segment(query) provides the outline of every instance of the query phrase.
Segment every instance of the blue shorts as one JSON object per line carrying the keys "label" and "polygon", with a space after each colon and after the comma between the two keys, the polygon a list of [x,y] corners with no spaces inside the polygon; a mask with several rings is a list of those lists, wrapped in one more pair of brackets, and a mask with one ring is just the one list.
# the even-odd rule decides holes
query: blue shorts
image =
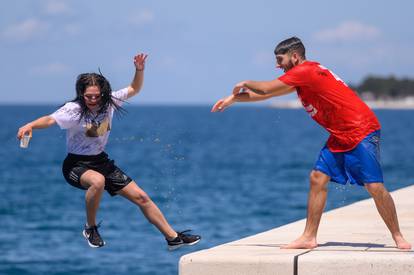
{"label": "blue shorts", "polygon": [[376,182],[383,183],[383,177],[380,162],[380,149],[379,145],[380,139],[380,129],[367,135],[353,150],[345,152],[333,153],[325,146],[321,151],[317,161],[314,167],[314,170],[318,170],[331,177],[331,181],[342,184],[350,183],[364,186],[364,184]]}

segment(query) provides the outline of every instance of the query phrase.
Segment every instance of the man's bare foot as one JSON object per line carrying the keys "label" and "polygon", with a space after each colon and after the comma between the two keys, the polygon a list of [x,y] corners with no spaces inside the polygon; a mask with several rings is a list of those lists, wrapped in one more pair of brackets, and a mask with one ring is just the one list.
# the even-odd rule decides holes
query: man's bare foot
{"label": "man's bare foot", "polygon": [[398,249],[406,250],[410,250],[412,247],[410,243],[405,240],[402,236],[396,236],[398,237],[394,237],[394,240]]}
{"label": "man's bare foot", "polygon": [[281,249],[312,249],[317,247],[317,245],[316,238],[306,238],[302,236],[301,237],[292,242],[291,243],[281,247]]}

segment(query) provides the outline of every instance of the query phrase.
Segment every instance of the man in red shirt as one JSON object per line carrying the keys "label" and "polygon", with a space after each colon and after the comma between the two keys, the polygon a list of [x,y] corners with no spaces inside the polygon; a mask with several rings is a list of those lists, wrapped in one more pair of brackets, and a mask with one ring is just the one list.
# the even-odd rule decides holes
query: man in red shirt
{"label": "man in red shirt", "polygon": [[398,220],[393,200],[383,184],[382,172],[379,160],[380,125],[375,115],[365,103],[337,76],[329,70],[316,62],[307,61],[305,55],[305,48],[300,39],[293,37],[279,43],[275,49],[277,67],[283,69],[285,74],[278,78],[270,81],[243,81],[235,85],[232,95],[218,101],[212,108],[212,112],[222,111],[236,102],[253,102],[287,94],[296,90],[304,108],[313,119],[330,133],[329,139],[321,151],[318,159],[310,175],[310,190],[309,194],[307,220],[304,232],[298,239],[281,248],[304,248],[309,249],[317,247],[317,242],[316,238],[321,216],[326,203],[328,181],[344,184],[349,183],[364,186],[373,198],[380,214],[391,233],[396,244],[399,249],[411,249],[411,244],[406,241],[400,231]]}

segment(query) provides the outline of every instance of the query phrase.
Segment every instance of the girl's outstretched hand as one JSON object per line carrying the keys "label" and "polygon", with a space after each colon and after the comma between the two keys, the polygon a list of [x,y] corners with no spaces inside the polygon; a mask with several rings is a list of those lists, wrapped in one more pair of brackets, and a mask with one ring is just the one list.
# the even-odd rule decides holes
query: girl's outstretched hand
{"label": "girl's outstretched hand", "polygon": [[143,71],[145,68],[145,62],[148,55],[143,53],[141,53],[135,56],[134,57],[134,64],[136,68],[136,70],[141,71]]}
{"label": "girl's outstretched hand", "polygon": [[32,134],[32,127],[26,124],[26,125],[23,126],[19,128],[17,135],[17,138],[20,139],[24,136],[22,135],[28,134],[31,138]]}

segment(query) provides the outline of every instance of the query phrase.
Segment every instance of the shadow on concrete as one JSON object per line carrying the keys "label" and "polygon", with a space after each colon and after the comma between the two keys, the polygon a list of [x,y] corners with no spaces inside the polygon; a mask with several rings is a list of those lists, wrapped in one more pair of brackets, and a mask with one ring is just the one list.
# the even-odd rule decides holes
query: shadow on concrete
{"label": "shadow on concrete", "polygon": [[232,244],[227,246],[252,246],[267,247],[280,247],[286,244]]}
{"label": "shadow on concrete", "polygon": [[355,247],[374,248],[384,248],[387,246],[384,244],[366,243],[360,243],[342,242],[327,242],[323,244],[318,244],[318,247],[323,247],[336,246],[334,247],[342,246]]}
{"label": "shadow on concrete", "polygon": [[[372,248],[390,248],[392,247],[388,247],[384,244],[366,243],[362,243],[342,242],[327,242],[322,244],[318,244],[317,248],[324,247],[337,247],[339,246],[350,247],[367,248],[365,249]],[[280,247],[285,245],[287,244],[257,244],[252,243],[248,244],[232,244],[228,246],[249,246],[268,247]]]}

